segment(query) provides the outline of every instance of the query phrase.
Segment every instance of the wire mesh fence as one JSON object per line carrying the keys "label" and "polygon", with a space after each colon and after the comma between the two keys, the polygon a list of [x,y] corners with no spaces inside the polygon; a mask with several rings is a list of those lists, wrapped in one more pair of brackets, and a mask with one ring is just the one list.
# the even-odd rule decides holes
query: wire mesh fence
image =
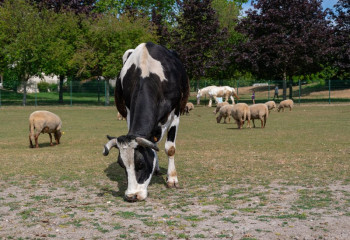
{"label": "wire mesh fence", "polygon": [[[61,99],[60,94],[59,84],[48,84],[44,82],[28,84],[25,105],[23,102],[23,88],[17,87],[16,89],[0,88],[0,106],[19,106],[23,105],[30,106],[61,105],[95,105],[106,106],[114,104],[114,90],[115,82],[103,80],[95,80],[86,82],[70,81],[65,82],[61,90]],[[310,83],[303,81],[298,81],[291,84],[287,83],[287,87],[285,93],[287,99],[292,98],[295,103],[325,102],[327,103],[346,102],[350,102],[350,80],[324,80]],[[230,86],[235,88],[241,102],[251,103],[253,91],[255,96],[256,103],[272,100],[279,101],[283,100],[283,84],[282,80],[266,81],[252,84],[242,80],[201,80],[198,88],[215,85],[216,86]],[[197,83],[190,81],[191,93],[190,101],[196,101]],[[201,100],[201,104],[207,104],[208,100],[208,96],[203,96]],[[278,87],[277,94],[274,94]]]}

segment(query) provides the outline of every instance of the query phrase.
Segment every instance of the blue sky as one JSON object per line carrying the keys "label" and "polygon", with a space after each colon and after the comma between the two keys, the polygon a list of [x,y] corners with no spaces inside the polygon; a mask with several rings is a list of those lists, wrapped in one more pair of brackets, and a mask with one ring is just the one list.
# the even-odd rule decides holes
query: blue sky
{"label": "blue sky", "polygon": [[[329,8],[333,8],[333,7],[337,2],[337,0],[323,0],[323,1],[322,5],[324,9]],[[251,7],[251,0],[249,0],[248,3],[246,3],[242,5],[243,9],[243,13],[248,9]]]}

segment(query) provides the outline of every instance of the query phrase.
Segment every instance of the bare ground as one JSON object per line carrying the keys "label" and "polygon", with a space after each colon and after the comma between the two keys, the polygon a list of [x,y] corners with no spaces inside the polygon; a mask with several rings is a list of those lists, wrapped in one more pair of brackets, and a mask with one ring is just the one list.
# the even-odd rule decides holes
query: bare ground
{"label": "bare ground", "polygon": [[[17,179],[10,181],[0,181],[0,239],[186,239],[350,239],[350,186],[339,183],[335,183],[324,187],[306,186],[292,186],[277,182],[259,186],[246,184],[233,186],[224,184],[219,187],[209,186],[181,188],[176,190],[168,189],[162,184],[152,184],[149,188],[149,196],[145,202],[129,203],[122,200],[123,192],[118,190],[117,183],[108,181],[99,183],[92,186],[82,186],[77,182],[63,182],[57,183],[42,181]],[[159,179],[165,176],[154,176]]]}

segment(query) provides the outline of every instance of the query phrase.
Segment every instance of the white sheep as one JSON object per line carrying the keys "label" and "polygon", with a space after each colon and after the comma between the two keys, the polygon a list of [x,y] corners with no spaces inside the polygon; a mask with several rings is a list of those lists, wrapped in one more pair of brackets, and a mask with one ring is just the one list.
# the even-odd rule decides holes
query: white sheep
{"label": "white sheep", "polygon": [[215,115],[219,112],[220,108],[224,106],[230,104],[227,102],[221,102],[217,104],[216,107],[216,108],[213,112]]}
{"label": "white sheep", "polygon": [[260,119],[261,121],[261,128],[263,128],[266,126],[266,122],[269,114],[269,112],[268,108],[266,104],[255,104],[249,106],[250,110],[250,114],[251,118],[253,121],[253,126],[255,129],[255,124],[254,119]]}
{"label": "white sheep", "polygon": [[243,128],[244,123],[247,119],[248,123],[248,127],[250,128],[250,118],[251,120],[249,106],[245,103],[240,103],[233,105],[231,113],[231,115],[235,120],[237,124],[239,129]]}
{"label": "white sheep", "polygon": [[190,111],[194,109],[194,107],[193,103],[189,102],[187,102],[185,107],[184,110],[184,114],[185,112],[187,116],[188,115]]}
{"label": "white sheep", "polygon": [[230,122],[230,120],[231,112],[234,105],[225,105],[220,108],[218,117],[216,119],[218,124],[219,122],[220,124],[221,119],[224,118],[224,123],[227,123],[226,120],[228,116]]}
{"label": "white sheep", "polygon": [[60,143],[60,139],[62,135],[61,131],[62,123],[61,119],[55,114],[51,112],[47,111],[35,111],[30,115],[29,120],[29,130],[30,132],[29,137],[30,147],[33,148],[32,138],[36,139],[35,140],[35,147],[38,148],[38,138],[41,132],[42,133],[48,133],[50,137],[50,145],[53,146],[51,133],[53,133],[56,141],[56,145]]}
{"label": "white sheep", "polygon": [[270,111],[276,108],[276,103],[273,101],[269,101],[265,103],[267,106],[270,114]]}
{"label": "white sheep", "polygon": [[289,107],[291,112],[292,109],[294,104],[293,100],[289,99],[281,101],[278,107],[278,112],[280,112],[281,108],[284,113],[284,108],[288,108]]}

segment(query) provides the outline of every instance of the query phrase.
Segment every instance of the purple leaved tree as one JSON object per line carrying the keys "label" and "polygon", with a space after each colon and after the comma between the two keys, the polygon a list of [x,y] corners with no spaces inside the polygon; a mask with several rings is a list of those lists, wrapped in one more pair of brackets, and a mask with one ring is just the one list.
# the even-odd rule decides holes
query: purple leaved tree
{"label": "purple leaved tree", "polygon": [[289,98],[292,98],[292,76],[308,74],[319,71],[330,46],[331,37],[329,23],[326,19],[326,13],[323,11],[320,0],[291,0],[285,1],[277,0],[253,0],[252,4],[255,8],[246,12],[247,16],[241,20],[236,29],[245,35],[246,39],[237,45],[236,54],[236,62],[243,68],[250,71],[261,78],[268,79],[283,79],[283,99],[286,99],[287,91],[287,79],[289,79]]}

